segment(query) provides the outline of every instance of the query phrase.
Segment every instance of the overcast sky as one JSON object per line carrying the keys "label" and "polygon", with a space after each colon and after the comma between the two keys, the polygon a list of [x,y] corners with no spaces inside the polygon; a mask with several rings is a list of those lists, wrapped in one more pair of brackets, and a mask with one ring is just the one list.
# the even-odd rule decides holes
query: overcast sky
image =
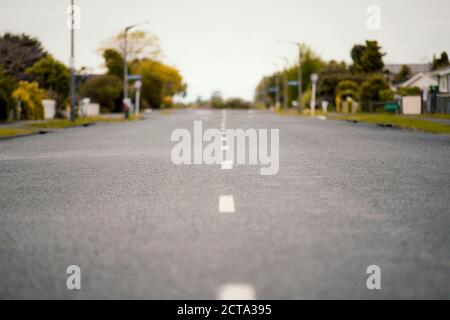
{"label": "overcast sky", "polygon": [[[160,38],[165,61],[179,69],[188,84],[188,99],[192,100],[200,95],[206,99],[215,90],[220,90],[224,96],[239,96],[249,99],[253,98],[253,91],[260,77],[273,71],[276,63],[283,65],[282,56],[287,56],[293,63],[296,56],[296,48],[289,42],[298,41],[307,43],[325,59],[349,60],[349,52],[354,44],[369,39],[378,39],[387,53],[386,62],[391,63],[429,62],[433,54],[446,50],[450,52],[450,0],[212,0],[75,0],[82,10],[81,30],[77,31],[76,66],[88,66],[97,71],[101,70],[103,61],[97,50],[101,42],[119,32],[124,26],[149,19],[151,24],[140,29],[155,32]],[[66,7],[70,0],[0,0],[0,32],[28,33],[39,38],[47,50],[63,62],[68,63],[69,49],[69,32],[66,27]],[[381,30],[369,30],[366,26],[368,7],[374,4],[382,8]]]}

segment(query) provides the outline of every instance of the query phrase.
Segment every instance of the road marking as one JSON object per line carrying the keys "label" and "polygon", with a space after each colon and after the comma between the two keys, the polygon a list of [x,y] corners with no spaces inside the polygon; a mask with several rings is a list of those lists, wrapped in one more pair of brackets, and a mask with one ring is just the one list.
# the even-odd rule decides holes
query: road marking
{"label": "road marking", "polygon": [[227,141],[227,137],[225,136],[224,135],[221,139],[221,140],[226,142]]}
{"label": "road marking", "polygon": [[319,116],[318,119],[321,120],[326,120],[328,119],[324,116]]}
{"label": "road marking", "polygon": [[237,283],[235,284],[227,284],[220,287],[218,291],[218,300],[256,300],[256,293],[254,287],[251,285],[243,283]]}
{"label": "road marking", "polygon": [[233,167],[233,161],[229,160],[226,160],[222,162],[221,167],[222,170],[231,170]]}
{"label": "road marking", "polygon": [[219,199],[219,212],[222,213],[233,213],[235,212],[234,197],[231,195],[221,195]]}
{"label": "road marking", "polygon": [[221,149],[223,150],[221,151],[228,151],[229,149],[230,148],[226,145],[223,145]]}

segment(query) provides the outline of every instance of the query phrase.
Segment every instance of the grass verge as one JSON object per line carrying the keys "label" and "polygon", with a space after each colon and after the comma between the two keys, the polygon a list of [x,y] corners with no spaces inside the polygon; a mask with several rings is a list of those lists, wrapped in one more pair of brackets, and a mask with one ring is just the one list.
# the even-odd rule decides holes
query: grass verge
{"label": "grass verge", "polygon": [[9,128],[5,127],[7,128],[0,128],[0,136],[1,138],[6,137],[11,137],[25,135],[31,134],[37,131],[29,128],[28,129],[18,128]]}
{"label": "grass verge", "polygon": [[423,118],[430,118],[441,119],[445,119],[450,120],[450,114],[421,114],[423,115],[419,115],[416,117]]}
{"label": "grass verge", "polygon": [[442,134],[450,134],[450,125],[429,121],[422,119],[418,118],[406,117],[401,115],[383,114],[368,114],[363,113],[359,114],[328,114],[327,117],[331,119],[363,122],[376,124],[381,125],[390,125],[401,128],[408,129],[418,130],[431,133]]}
{"label": "grass verge", "polygon": [[[43,121],[35,122],[26,124],[27,127],[39,128],[54,129],[58,129],[71,127],[88,125],[100,122],[113,123],[128,121],[121,117],[110,117],[96,116],[98,117],[78,118],[74,122],[67,119],[59,119]],[[139,118],[135,116],[130,116],[129,121],[133,121]]]}

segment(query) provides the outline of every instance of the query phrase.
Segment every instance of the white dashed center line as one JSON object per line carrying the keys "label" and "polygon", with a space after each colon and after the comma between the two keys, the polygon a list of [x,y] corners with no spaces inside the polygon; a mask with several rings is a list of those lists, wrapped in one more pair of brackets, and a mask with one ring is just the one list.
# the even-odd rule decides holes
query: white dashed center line
{"label": "white dashed center line", "polygon": [[224,170],[231,170],[233,167],[233,161],[229,160],[224,160],[221,165],[221,169]]}
{"label": "white dashed center line", "polygon": [[219,199],[219,212],[222,213],[234,213],[235,211],[234,197],[231,195],[221,195]]}
{"label": "white dashed center line", "polygon": [[220,287],[218,291],[218,300],[256,300],[256,293],[254,288],[252,285],[241,283],[237,283],[235,284],[227,284]]}

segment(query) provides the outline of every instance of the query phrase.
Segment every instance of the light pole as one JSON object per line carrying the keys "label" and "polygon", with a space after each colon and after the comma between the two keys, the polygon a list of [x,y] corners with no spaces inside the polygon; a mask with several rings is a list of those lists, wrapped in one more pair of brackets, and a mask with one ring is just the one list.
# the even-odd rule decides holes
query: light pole
{"label": "light pole", "polygon": [[280,83],[279,78],[278,64],[276,63],[274,63],[275,67],[276,67],[275,78],[275,108],[279,108],[280,104],[280,98],[279,85],[280,87],[279,81]]}
{"label": "light pole", "polygon": [[311,103],[311,116],[315,116],[316,98],[316,93],[317,83],[319,79],[319,78],[318,74],[315,73],[311,75],[312,86]]}
{"label": "light pole", "polygon": [[283,103],[283,107],[286,111],[288,108],[288,104],[289,100],[288,93],[288,85],[289,85],[288,81],[287,66],[289,63],[288,59],[285,57],[281,57],[283,58],[285,62],[284,73],[284,82]]}
{"label": "light pole", "polygon": [[136,115],[139,115],[140,111],[140,97],[142,85],[142,81],[139,80],[135,82],[134,86],[136,90],[135,97],[135,111]]}
{"label": "light pole", "polygon": [[302,64],[301,47],[301,43],[297,42],[294,42],[294,44],[298,46],[299,55],[298,58],[298,111],[301,112],[302,110]]}
{"label": "light pole", "polygon": [[71,0],[71,20],[70,24],[71,36],[70,59],[70,120],[75,122],[75,88],[76,84],[75,77],[75,49],[74,51],[75,43],[75,9],[74,0]]}
{"label": "light pole", "polygon": [[127,53],[128,40],[127,38],[128,30],[129,32],[132,28],[145,24],[149,24],[149,20],[144,22],[128,26],[124,29],[124,41],[123,56],[124,60],[123,75],[123,91],[124,93],[123,102],[125,110],[125,118],[128,118],[130,109],[130,103],[128,95],[128,74]]}

